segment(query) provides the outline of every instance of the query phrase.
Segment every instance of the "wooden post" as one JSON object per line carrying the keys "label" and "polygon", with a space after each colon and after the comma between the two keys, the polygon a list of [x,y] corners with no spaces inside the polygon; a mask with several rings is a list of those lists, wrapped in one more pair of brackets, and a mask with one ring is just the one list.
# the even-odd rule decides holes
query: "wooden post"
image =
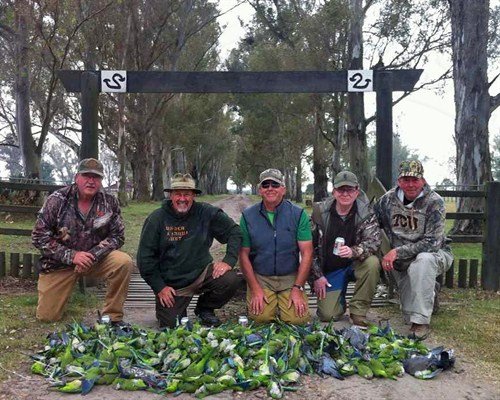
{"label": "wooden post", "polygon": [[470,260],[469,269],[469,288],[476,288],[477,286],[478,265],[478,259],[472,259]]}
{"label": "wooden post", "polygon": [[82,141],[80,149],[80,159],[89,158],[98,158],[98,105],[99,83],[99,76],[97,72],[92,72],[86,71],[81,74],[81,97],[82,119]]}
{"label": "wooden post", "polygon": [[467,286],[467,281],[466,283],[467,275],[467,260],[465,259],[460,259],[459,261],[458,282],[458,287],[461,288],[466,288]]}
{"label": "wooden post", "polygon": [[377,76],[376,87],[376,175],[387,190],[393,186],[392,175],[393,133],[392,86],[392,72],[388,71],[380,71]]}
{"label": "wooden post", "polygon": [[455,265],[454,261],[451,266],[446,273],[445,277],[445,281],[446,287],[452,289],[454,285],[454,263]]}
{"label": "wooden post", "polygon": [[11,253],[10,258],[10,275],[13,277],[19,277],[19,253]]}
{"label": "wooden post", "polygon": [[5,252],[0,252],[0,278],[5,276],[6,274],[6,263]]}
{"label": "wooden post", "polygon": [[500,182],[486,182],[486,196],[485,219],[486,223],[485,230],[485,239],[483,247],[482,268],[481,281],[483,289],[487,290],[498,291],[500,288],[500,247],[498,243],[500,236]]}
{"label": "wooden post", "polygon": [[29,253],[25,253],[27,254],[23,254],[23,262],[22,277],[25,278],[30,278],[32,275],[32,255]]}
{"label": "wooden post", "polygon": [[34,254],[33,257],[34,275],[35,280],[37,280],[39,275],[39,272],[40,254]]}

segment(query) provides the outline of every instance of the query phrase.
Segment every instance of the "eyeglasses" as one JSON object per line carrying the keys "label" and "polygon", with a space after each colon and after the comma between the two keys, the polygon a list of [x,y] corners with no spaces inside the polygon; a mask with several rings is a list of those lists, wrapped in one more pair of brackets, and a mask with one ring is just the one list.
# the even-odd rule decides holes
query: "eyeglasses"
{"label": "eyeglasses", "polygon": [[352,194],[359,189],[357,187],[345,186],[341,186],[343,187],[335,188],[335,190],[340,193]]}
{"label": "eyeglasses", "polygon": [[269,187],[276,188],[282,187],[281,186],[281,184],[277,182],[273,181],[265,181],[261,183],[261,187],[264,189],[268,189]]}

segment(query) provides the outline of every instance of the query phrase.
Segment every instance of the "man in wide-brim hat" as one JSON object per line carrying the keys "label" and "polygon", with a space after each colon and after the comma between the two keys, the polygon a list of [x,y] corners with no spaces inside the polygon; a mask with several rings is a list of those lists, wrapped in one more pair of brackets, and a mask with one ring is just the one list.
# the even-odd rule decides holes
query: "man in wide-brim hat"
{"label": "man in wide-brim hat", "polygon": [[[233,269],[237,261],[239,249],[241,245],[241,233],[238,225],[220,209],[209,204],[195,201],[195,196],[201,193],[190,174],[175,174],[170,186],[164,190],[169,193],[169,198],[163,201],[162,206],[147,217],[142,230],[137,258],[138,265],[141,275],[156,294],[156,314],[160,327],[174,327],[182,317],[187,316],[187,307],[194,294],[200,293],[195,312],[204,325],[216,326],[221,323],[214,311],[227,303],[233,296],[241,280]],[[224,259],[215,262],[209,251],[214,239],[227,245]]]}

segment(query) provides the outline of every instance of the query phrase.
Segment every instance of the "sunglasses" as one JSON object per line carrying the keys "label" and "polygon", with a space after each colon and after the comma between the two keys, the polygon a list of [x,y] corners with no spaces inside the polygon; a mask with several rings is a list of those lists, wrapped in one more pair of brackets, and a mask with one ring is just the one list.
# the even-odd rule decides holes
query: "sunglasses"
{"label": "sunglasses", "polygon": [[268,189],[270,187],[274,188],[278,188],[281,187],[281,184],[277,182],[273,181],[265,181],[261,183],[261,188]]}
{"label": "sunglasses", "polygon": [[351,194],[358,190],[357,187],[345,186],[343,186],[339,188],[334,189],[337,191],[337,192]]}

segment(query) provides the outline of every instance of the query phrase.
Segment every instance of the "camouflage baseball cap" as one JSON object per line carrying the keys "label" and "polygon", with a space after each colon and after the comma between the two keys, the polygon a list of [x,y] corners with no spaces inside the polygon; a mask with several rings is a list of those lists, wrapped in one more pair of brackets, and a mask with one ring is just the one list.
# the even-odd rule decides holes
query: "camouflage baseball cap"
{"label": "camouflage baseball cap", "polygon": [[284,178],[282,173],[277,169],[270,168],[272,169],[267,169],[260,174],[259,179],[260,180],[259,185],[261,185],[263,181],[267,180],[271,180],[278,183],[282,185],[284,185]]}
{"label": "camouflage baseball cap", "polygon": [[410,177],[423,178],[424,169],[420,161],[416,160],[405,160],[407,161],[402,161],[399,167],[399,173],[398,178],[403,177]]}
{"label": "camouflage baseball cap", "polygon": [[81,160],[78,166],[77,172],[78,174],[91,173],[98,175],[101,177],[104,177],[103,168],[103,166],[101,162],[96,159],[92,158],[88,158]]}
{"label": "camouflage baseball cap", "polygon": [[343,186],[359,187],[359,183],[356,175],[353,173],[349,171],[341,171],[335,176],[333,184],[334,188],[339,188]]}
{"label": "camouflage baseball cap", "polygon": [[201,190],[196,188],[196,182],[190,174],[176,173],[172,178],[170,187],[163,190],[166,192],[170,192],[174,190],[192,190],[197,194],[201,194],[202,192]]}

